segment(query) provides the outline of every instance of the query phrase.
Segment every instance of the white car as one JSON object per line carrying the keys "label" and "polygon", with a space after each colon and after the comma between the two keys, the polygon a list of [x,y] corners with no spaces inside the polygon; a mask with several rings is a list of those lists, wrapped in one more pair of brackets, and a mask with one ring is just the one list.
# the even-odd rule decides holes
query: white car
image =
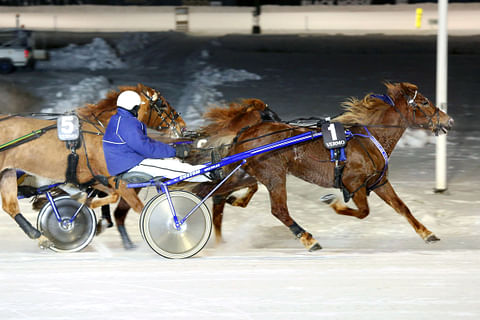
{"label": "white car", "polygon": [[9,29],[0,31],[0,73],[10,73],[18,67],[24,67],[33,69],[35,62],[33,51],[33,40],[31,31],[22,29]]}

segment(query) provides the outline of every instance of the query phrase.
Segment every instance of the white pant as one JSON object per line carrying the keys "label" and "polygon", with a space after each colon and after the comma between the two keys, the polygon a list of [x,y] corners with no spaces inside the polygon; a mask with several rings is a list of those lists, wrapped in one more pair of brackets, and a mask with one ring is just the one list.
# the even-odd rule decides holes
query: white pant
{"label": "white pant", "polygon": [[[177,158],[153,159],[144,159],[144,160],[136,166],[129,170],[128,172],[142,172],[150,175],[154,177],[162,176],[169,179],[172,179],[185,174],[205,167],[204,165],[192,165],[187,163],[181,162],[181,160]],[[186,181],[191,182],[207,182],[212,181],[204,175],[198,175],[193,177],[186,180]]]}

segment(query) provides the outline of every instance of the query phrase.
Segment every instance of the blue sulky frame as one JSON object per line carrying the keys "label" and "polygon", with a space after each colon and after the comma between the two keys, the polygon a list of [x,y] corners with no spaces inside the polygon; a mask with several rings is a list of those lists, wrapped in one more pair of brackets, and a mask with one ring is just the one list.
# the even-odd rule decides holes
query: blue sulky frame
{"label": "blue sulky frame", "polygon": [[[66,220],[62,219],[57,207],[55,200],[52,196],[50,189],[66,184],[62,182],[63,183],[56,183],[37,188],[35,195],[45,194],[48,201],[52,208],[55,215],[56,219],[60,224],[65,225],[73,223],[84,206],[85,208],[85,203],[81,204],[81,205],[72,216],[70,219]],[[94,191],[93,188],[87,196],[87,198],[91,197]],[[22,199],[27,198],[20,194],[16,199]]]}
{"label": "blue sulky frame", "polygon": [[[319,138],[323,136],[322,132],[309,131],[308,132],[274,142],[273,143],[258,147],[236,154],[223,158],[220,162],[213,164],[209,162],[205,164],[206,167],[163,182],[152,180],[141,183],[131,183],[126,186],[130,188],[141,188],[151,186],[155,186],[158,193],[165,193],[175,224],[177,230],[180,230],[182,225],[188,218],[195,211],[219,188],[237,171],[246,163],[246,159],[261,154],[271,151]],[[172,202],[168,188],[168,187],[177,183],[198,175],[203,174],[216,169],[237,162],[241,163],[231,172],[196,205],[183,219],[179,220]],[[354,135],[348,130],[345,133],[348,139]]]}

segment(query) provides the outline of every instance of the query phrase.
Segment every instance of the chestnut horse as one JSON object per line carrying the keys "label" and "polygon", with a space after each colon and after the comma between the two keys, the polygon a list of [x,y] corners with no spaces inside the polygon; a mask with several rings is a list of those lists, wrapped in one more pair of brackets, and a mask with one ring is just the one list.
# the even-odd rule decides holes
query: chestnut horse
{"label": "chestnut horse", "polygon": [[[198,133],[201,137],[196,143],[202,142],[202,146],[193,150],[192,155],[185,160],[190,163],[199,164],[211,161],[210,152],[212,149],[220,145],[224,146],[231,143],[240,129],[249,127],[267,120],[281,120],[278,116],[272,112],[264,102],[258,99],[244,99],[239,102],[232,102],[226,107],[212,107],[202,116],[209,124],[201,128]],[[239,170],[224,184],[214,193],[212,213],[216,220],[215,225],[220,225],[225,205],[227,203],[233,206],[246,207],[253,196],[258,189],[257,181],[242,170]],[[115,210],[114,215],[117,226],[121,231],[122,241],[125,248],[128,249],[134,247],[129,239],[124,226],[126,217],[130,207],[125,201],[120,201]],[[203,198],[214,188],[215,184],[208,182],[203,183],[181,183],[171,187],[176,188],[187,189],[198,196]],[[247,192],[243,196],[238,198],[231,193],[246,188],[247,188]],[[221,241],[221,230],[216,228],[216,237],[217,241]],[[224,156],[228,150],[226,148],[219,151],[224,151]]]}
{"label": "chestnut horse", "polygon": [[[19,225],[24,232],[32,239],[37,239],[41,247],[47,247],[51,244],[44,236],[25,219],[21,213],[17,198],[16,168],[22,170],[34,176],[38,176],[55,181],[64,181],[67,168],[67,158],[71,152],[65,147],[65,143],[57,138],[56,121],[22,117],[11,115],[0,118],[0,180],[0,192],[2,199],[2,207]],[[90,105],[77,110],[81,125],[81,145],[78,151],[79,160],[76,175],[79,184],[83,184],[96,179],[92,186],[96,189],[106,192],[110,196],[92,202],[90,206],[95,207],[110,203],[116,202],[120,195],[135,211],[140,212],[144,206],[133,189],[128,189],[123,182],[115,189],[114,177],[109,176],[103,154],[102,139],[103,129],[115,110],[111,108],[94,108]],[[167,127],[174,126],[176,131],[180,132],[186,126],[183,121],[163,97],[154,90],[139,84],[137,87],[123,87],[122,90],[135,90],[141,94],[142,102],[139,112],[139,118],[149,122],[148,126],[159,127]],[[11,142],[31,132],[37,132],[43,136],[17,145],[10,146]],[[112,93],[106,98],[115,100],[119,93]],[[97,179],[102,176],[106,177],[107,185],[103,184]]]}
{"label": "chestnut horse", "polygon": [[[405,217],[420,237],[427,242],[439,241],[437,237],[414,217],[408,208],[396,194],[388,179],[388,158],[407,127],[419,127],[431,130],[436,133],[440,131],[447,132],[453,124],[453,120],[435,106],[419,92],[417,86],[409,83],[386,83],[387,93],[382,99],[374,95],[367,95],[362,100],[352,99],[344,104],[345,112],[331,121],[343,123],[354,135],[345,148],[347,160],[343,162],[344,166],[343,174],[340,178],[345,192],[352,198],[357,209],[349,208],[334,196],[330,195],[321,199],[339,214],[364,219],[369,213],[367,197],[372,190],[398,213]],[[247,173],[266,186],[270,197],[272,214],[288,227],[308,250],[317,250],[322,248],[311,234],[298,225],[291,217],[287,206],[286,175],[291,174],[308,182],[324,187],[334,187],[335,176],[334,171],[335,164],[330,161],[330,152],[324,146],[321,138],[311,141],[265,153],[248,159],[244,168]],[[238,134],[238,142],[230,149],[229,154],[235,154],[309,131],[310,129],[296,127],[282,123],[268,123],[264,122],[249,128]],[[375,142],[379,143],[382,147],[377,147]]]}

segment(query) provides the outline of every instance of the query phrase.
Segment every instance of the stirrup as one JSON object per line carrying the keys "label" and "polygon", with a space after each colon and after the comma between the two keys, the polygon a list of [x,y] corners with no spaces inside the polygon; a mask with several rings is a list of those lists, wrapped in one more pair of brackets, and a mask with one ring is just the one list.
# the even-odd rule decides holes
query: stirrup
{"label": "stirrup", "polygon": [[[225,175],[224,171],[222,167],[220,167],[211,171],[210,172],[210,178],[214,181],[220,181],[224,179]],[[211,163],[214,164],[218,163],[222,160],[221,156],[219,152],[216,148],[214,148],[211,153]]]}

